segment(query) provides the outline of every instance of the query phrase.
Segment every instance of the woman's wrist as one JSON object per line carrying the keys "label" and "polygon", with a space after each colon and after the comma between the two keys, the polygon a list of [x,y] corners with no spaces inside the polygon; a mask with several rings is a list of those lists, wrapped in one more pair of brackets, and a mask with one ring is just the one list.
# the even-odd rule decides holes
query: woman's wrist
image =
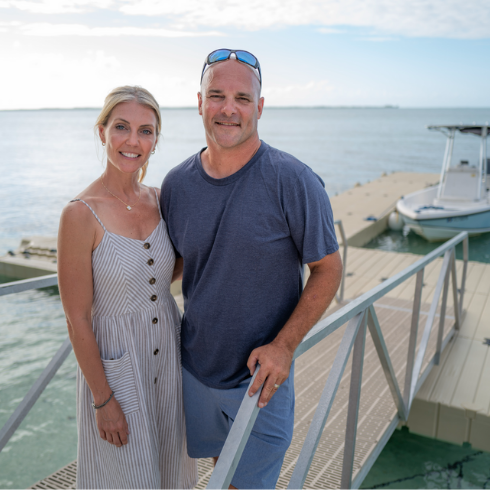
{"label": "woman's wrist", "polygon": [[112,391],[108,385],[103,389],[102,390],[95,393],[92,393],[93,397],[93,401],[96,406],[98,406],[102,404],[106,401],[108,400],[111,395]]}
{"label": "woman's wrist", "polygon": [[96,405],[93,401],[92,403],[92,407],[96,410],[100,409],[106,406],[112,399],[114,395],[114,392],[112,391],[108,399],[106,400],[102,403],[98,405]]}

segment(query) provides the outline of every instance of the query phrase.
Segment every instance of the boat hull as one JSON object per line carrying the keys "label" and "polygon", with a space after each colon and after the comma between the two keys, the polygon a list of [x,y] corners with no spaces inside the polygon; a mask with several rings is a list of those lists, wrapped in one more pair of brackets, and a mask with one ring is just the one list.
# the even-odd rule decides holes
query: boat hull
{"label": "boat hull", "polygon": [[467,231],[470,236],[478,235],[483,233],[490,232],[490,210],[474,214],[470,214],[462,216],[442,218],[438,219],[424,219],[416,220],[404,215],[403,216],[406,225],[412,230],[429,241],[439,241],[446,240],[455,236],[462,231]]}

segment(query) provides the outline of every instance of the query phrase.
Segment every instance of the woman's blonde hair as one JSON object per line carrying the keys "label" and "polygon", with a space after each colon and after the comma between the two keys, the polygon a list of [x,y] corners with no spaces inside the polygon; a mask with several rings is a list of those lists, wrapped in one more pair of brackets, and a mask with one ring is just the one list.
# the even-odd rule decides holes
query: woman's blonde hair
{"label": "woman's blonde hair", "polygon": [[[105,97],[104,105],[96,121],[94,128],[97,135],[98,133],[98,127],[101,126],[105,127],[107,124],[113,109],[119,104],[125,102],[137,101],[140,104],[151,108],[155,113],[157,121],[157,138],[159,137],[161,129],[161,115],[159,106],[156,100],[150,92],[143,88],[138,86],[122,86],[114,89]],[[142,182],[147,172],[149,161],[148,161],[141,167],[139,175],[138,181]]]}

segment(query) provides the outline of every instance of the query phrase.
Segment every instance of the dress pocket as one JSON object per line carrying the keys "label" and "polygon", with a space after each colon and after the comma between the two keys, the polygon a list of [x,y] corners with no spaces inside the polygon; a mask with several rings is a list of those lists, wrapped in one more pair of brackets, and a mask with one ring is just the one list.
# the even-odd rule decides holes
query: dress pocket
{"label": "dress pocket", "polygon": [[125,415],[135,412],[139,410],[139,406],[134,373],[129,352],[125,352],[121,358],[114,360],[106,360],[102,359],[102,362],[107,380],[109,385],[121,407]]}

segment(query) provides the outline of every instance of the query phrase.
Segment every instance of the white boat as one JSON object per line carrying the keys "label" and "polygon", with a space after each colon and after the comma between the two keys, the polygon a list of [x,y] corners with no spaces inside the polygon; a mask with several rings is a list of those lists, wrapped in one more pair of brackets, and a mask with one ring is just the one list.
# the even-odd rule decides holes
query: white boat
{"label": "white boat", "polygon": [[[490,172],[490,159],[487,159],[487,137],[489,133],[489,123],[485,125],[448,125],[428,126],[428,129],[440,131],[447,136],[447,142],[439,184],[413,193],[403,197],[397,202],[396,209],[403,218],[406,225],[416,233],[430,241],[438,241],[452,238],[462,231],[468,231],[470,236],[490,232],[490,177],[486,177]],[[452,164],[452,158],[454,141],[456,132],[473,134],[480,137],[480,150],[479,161],[472,165],[465,159],[456,164]]]}

